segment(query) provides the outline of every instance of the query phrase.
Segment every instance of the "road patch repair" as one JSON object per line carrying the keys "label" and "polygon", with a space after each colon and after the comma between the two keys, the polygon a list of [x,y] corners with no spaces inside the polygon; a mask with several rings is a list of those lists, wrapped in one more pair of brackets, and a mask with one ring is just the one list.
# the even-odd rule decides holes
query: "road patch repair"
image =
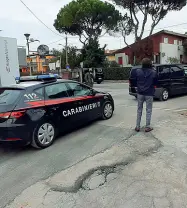
{"label": "road patch repair", "polygon": [[[164,138],[160,133],[161,139],[157,139],[158,126],[162,130],[161,123],[168,121],[161,121],[155,128],[155,133],[143,133],[141,132],[137,134],[133,133],[129,138],[100,153],[86,159],[66,169],[43,181],[37,183],[23,191],[11,204],[6,206],[6,208],[89,208],[115,208],[179,208],[185,208],[187,203],[187,155],[177,147],[164,142]],[[177,118],[172,122],[179,122],[181,118]],[[172,129],[168,127],[167,131],[172,131]]]}

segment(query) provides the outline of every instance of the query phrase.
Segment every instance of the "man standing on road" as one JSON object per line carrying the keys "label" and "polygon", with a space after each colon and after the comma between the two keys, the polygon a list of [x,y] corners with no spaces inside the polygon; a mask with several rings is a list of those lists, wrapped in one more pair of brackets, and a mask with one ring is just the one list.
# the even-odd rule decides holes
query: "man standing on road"
{"label": "man standing on road", "polygon": [[145,132],[149,132],[153,130],[154,129],[150,126],[152,113],[153,98],[155,91],[155,87],[157,83],[157,74],[155,70],[153,69],[151,60],[147,58],[144,58],[142,61],[142,68],[137,69],[135,77],[136,77],[137,89],[137,96],[138,104],[137,115],[137,119],[135,131],[139,132],[140,130],[140,126],[142,114],[143,106],[145,100],[146,103],[146,125]]}
{"label": "man standing on road", "polygon": [[93,87],[94,80],[93,79],[92,69],[90,69],[86,72],[85,77],[85,81],[86,85],[89,85],[87,86]]}

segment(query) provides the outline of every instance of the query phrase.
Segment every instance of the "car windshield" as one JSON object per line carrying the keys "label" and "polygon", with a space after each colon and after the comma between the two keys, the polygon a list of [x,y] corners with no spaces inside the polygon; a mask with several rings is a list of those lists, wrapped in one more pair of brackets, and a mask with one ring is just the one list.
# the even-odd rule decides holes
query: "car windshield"
{"label": "car windshield", "polygon": [[14,89],[0,88],[0,105],[11,105],[15,103],[21,92],[21,90]]}

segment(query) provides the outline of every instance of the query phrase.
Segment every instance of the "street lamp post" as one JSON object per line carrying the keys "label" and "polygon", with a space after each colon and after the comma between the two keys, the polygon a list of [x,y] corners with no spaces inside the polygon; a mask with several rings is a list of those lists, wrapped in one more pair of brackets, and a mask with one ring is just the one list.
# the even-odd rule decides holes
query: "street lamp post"
{"label": "street lamp post", "polygon": [[[30,34],[26,33],[27,34],[24,34],[26,38],[27,44],[28,53],[28,57],[30,58],[29,51],[30,53],[29,44],[29,40]],[[29,59],[29,66],[30,72],[30,77],[32,75],[31,68],[31,63]]]}
{"label": "street lamp post", "polygon": [[[30,35],[31,34],[25,33],[27,34],[24,34],[26,38],[27,44],[28,53],[28,57],[30,58],[30,53],[29,55],[30,49],[30,45],[29,44],[33,42],[41,42],[38,40],[36,40],[32,38],[29,39]],[[30,77],[32,74],[31,67],[31,63],[29,59],[29,66],[30,72]]]}

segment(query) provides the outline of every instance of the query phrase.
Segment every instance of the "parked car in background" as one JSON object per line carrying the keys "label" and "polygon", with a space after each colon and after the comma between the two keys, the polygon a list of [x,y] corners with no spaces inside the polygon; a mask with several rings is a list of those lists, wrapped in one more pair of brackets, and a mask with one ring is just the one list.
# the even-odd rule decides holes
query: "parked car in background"
{"label": "parked car in background", "polygon": [[[155,98],[161,100],[161,101],[165,101],[170,97],[176,95],[178,95],[187,94],[187,65],[177,64],[162,64],[164,65],[158,64],[153,65],[154,69],[157,71],[158,77],[158,83],[156,87],[155,85]],[[134,66],[131,71],[130,73],[129,82],[129,94],[136,97],[137,96],[137,92],[136,79],[134,75],[136,70],[142,66]]]}
{"label": "parked car in background", "polygon": [[95,68],[93,69],[94,71],[94,81],[98,84],[99,84],[104,80],[104,76],[103,69],[101,68]]}

